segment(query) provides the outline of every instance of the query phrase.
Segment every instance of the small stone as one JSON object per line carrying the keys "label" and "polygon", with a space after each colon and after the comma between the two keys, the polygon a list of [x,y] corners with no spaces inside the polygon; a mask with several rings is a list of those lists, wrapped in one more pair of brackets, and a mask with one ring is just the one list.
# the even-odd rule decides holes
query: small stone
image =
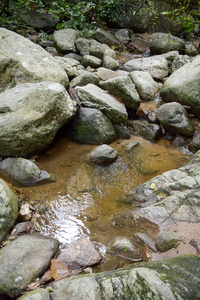
{"label": "small stone", "polygon": [[179,235],[178,237],[177,235],[170,232],[163,231],[159,233],[156,239],[156,245],[159,251],[164,252],[165,252],[173,248],[175,248],[181,243],[182,239]]}
{"label": "small stone", "polygon": [[115,161],[116,160],[118,156],[118,152],[113,148],[105,144],[96,148],[92,151],[90,155],[92,162],[98,165],[105,166],[103,165],[108,165]]}

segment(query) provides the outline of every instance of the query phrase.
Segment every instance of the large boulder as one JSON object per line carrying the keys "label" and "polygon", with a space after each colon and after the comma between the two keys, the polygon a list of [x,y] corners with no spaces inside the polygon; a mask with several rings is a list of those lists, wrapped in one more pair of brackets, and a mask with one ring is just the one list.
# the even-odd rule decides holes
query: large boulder
{"label": "large boulder", "polygon": [[167,103],[160,106],[157,111],[157,117],[159,121],[166,130],[172,133],[179,134],[189,137],[193,136],[195,130],[184,107],[180,104],[176,102],[171,102],[173,103]]}
{"label": "large boulder", "polygon": [[200,92],[200,55],[198,55],[192,62],[185,65],[176,71],[166,80],[164,84],[161,92],[161,96],[165,102],[178,102],[182,104],[182,105],[186,105],[190,107],[193,114],[199,118],[200,112],[200,100],[199,96]]}
{"label": "large boulder", "polygon": [[89,84],[83,87],[77,87],[76,89],[80,100],[83,106],[94,108],[96,108],[100,110],[114,123],[120,123],[126,121],[128,116],[124,104],[119,101],[100,88],[92,84]]}
{"label": "large boulder", "polygon": [[68,85],[68,78],[65,72],[48,52],[38,45],[23,37],[22,36],[3,28],[0,28],[0,80],[1,84],[0,91],[4,90],[6,88],[10,88],[14,86],[19,83],[31,82],[52,81],[58,82],[66,86]]}
{"label": "large boulder", "polygon": [[51,284],[54,290],[51,294],[52,300],[59,300],[63,299],[67,300],[76,299],[99,300],[104,299],[143,299],[147,300],[158,299],[162,300],[189,299],[198,299],[200,296],[199,290],[200,270],[200,257],[197,255],[187,255],[176,258],[162,261],[133,265],[125,269],[119,269],[111,272],[107,272],[98,274],[84,275],[71,278],[66,278]]}
{"label": "large boulder", "polygon": [[113,142],[116,138],[116,133],[113,125],[109,119],[99,110],[94,108],[83,108],[77,112],[77,113],[70,124],[70,137],[76,142],[86,144],[100,144],[109,143]]}
{"label": "large boulder", "polygon": [[168,76],[168,63],[166,59],[161,55],[156,55],[154,56],[148,57],[144,57],[137,59],[130,60],[124,64],[121,68],[121,69],[129,72],[136,71],[146,71],[150,73],[153,78],[158,79],[162,79]]}
{"label": "large boulder", "polygon": [[59,128],[67,123],[75,113],[75,109],[71,99],[65,89],[61,84],[53,82],[43,82],[39,83],[27,83],[1,93],[0,108],[0,124],[1,128],[0,137],[0,155],[7,156],[20,156],[29,157],[39,152],[47,147],[53,140]]}
{"label": "large boulder", "polygon": [[12,228],[17,220],[18,216],[18,203],[16,195],[14,193],[2,179],[0,179],[0,243],[3,240]]}
{"label": "large boulder", "polygon": [[76,48],[75,43],[76,40],[79,36],[77,31],[73,29],[64,29],[60,30],[54,31],[54,37],[55,45],[59,53],[66,54],[72,52],[76,52]]}
{"label": "large boulder", "polygon": [[119,44],[118,40],[109,32],[104,30],[100,28],[98,28],[94,33],[94,35],[95,39],[102,43],[109,45],[107,46],[112,46],[117,45]]}
{"label": "large boulder", "polygon": [[160,54],[165,53],[176,50],[177,51],[180,53],[183,53],[185,49],[185,43],[182,39],[167,33],[156,32],[151,35],[150,40],[149,46],[152,54]]}
{"label": "large boulder", "polygon": [[127,76],[121,76],[115,78],[109,79],[101,83],[100,82],[100,87],[105,90],[106,90],[111,94],[119,98],[125,105],[125,106],[133,109],[137,109],[139,107],[140,103],[140,98],[138,93],[135,88],[135,86],[131,79]]}
{"label": "large boulder", "polygon": [[51,260],[54,256],[58,250],[59,245],[58,241],[52,238],[43,237],[39,234],[29,234],[27,235],[21,236],[11,242],[3,248],[0,252],[0,266],[1,270],[0,277],[0,294],[8,294],[18,296],[26,289],[28,284],[34,281],[35,279],[44,274],[49,265]]}
{"label": "large boulder", "polygon": [[48,291],[47,289],[39,288],[37,289],[36,289],[25,294],[16,300],[50,300],[50,296]]}

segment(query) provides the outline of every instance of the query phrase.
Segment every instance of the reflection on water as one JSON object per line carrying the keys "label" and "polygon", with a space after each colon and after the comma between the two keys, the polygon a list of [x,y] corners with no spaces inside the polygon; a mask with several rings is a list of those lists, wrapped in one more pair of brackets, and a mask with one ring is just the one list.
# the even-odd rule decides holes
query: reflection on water
{"label": "reflection on water", "polygon": [[[85,145],[79,145],[69,140],[64,137],[60,136],[50,148],[37,161],[39,167],[55,175],[57,179],[57,182],[45,185],[25,188],[25,191],[30,202],[33,203],[41,214],[41,227],[44,234],[52,236],[56,238],[63,244],[69,244],[84,234],[90,235],[91,239],[107,246],[112,238],[117,235],[133,236],[134,231],[139,229],[129,226],[116,224],[113,220],[113,216],[122,211],[131,207],[132,203],[123,203],[123,196],[126,192],[151,178],[168,170],[180,167],[185,162],[188,157],[171,146],[168,141],[160,141],[155,144],[138,137],[134,137],[130,140],[118,141],[110,145],[118,151],[119,155],[118,159],[111,165],[107,167],[93,166],[88,158],[89,153],[97,146]],[[141,144],[131,152],[126,152],[123,145],[133,140],[137,141]]]}

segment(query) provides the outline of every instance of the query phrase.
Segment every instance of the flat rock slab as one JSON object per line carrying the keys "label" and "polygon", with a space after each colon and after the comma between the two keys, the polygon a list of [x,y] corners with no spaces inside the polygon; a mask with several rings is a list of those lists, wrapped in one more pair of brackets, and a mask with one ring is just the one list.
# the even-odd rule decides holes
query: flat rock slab
{"label": "flat rock slab", "polygon": [[65,72],[54,59],[51,55],[40,46],[34,43],[20,35],[6,29],[0,27],[0,65],[1,63],[0,76],[1,86],[0,90],[4,90],[6,88],[10,88],[14,86],[18,83],[33,82],[49,81],[53,81],[58,82],[66,86],[68,85],[68,78]]}
{"label": "flat rock slab", "polygon": [[61,84],[54,82],[42,82],[40,83],[27,83],[1,93],[0,110],[0,125],[1,129],[0,134],[0,155],[5,156],[16,156],[29,157],[45,149],[53,140],[58,130],[68,122],[74,114],[76,110],[69,95],[65,89]]}
{"label": "flat rock slab", "polygon": [[0,252],[0,294],[5,294],[20,295],[26,288],[28,284],[32,282],[37,278],[44,274],[49,265],[51,260],[54,256],[58,250],[59,245],[58,241],[52,238],[43,237],[39,234],[32,234],[19,237],[5,246]]}
{"label": "flat rock slab", "polygon": [[172,259],[149,263],[143,263],[138,266],[134,265],[128,268],[98,274],[84,275],[72,278],[63,279],[52,284],[54,291],[51,295],[52,300],[58,300],[85,299],[90,300],[113,299],[143,299],[147,300],[158,299],[167,300],[184,299],[198,299],[199,295],[200,265],[200,257],[196,255],[187,255]]}
{"label": "flat rock slab", "polygon": [[93,84],[89,84],[83,87],[77,87],[76,89],[80,100],[83,106],[93,108],[99,109],[101,111],[114,123],[119,123],[123,122],[127,120],[128,116],[126,109],[123,103],[122,103],[116,99],[108,93],[102,89]]}

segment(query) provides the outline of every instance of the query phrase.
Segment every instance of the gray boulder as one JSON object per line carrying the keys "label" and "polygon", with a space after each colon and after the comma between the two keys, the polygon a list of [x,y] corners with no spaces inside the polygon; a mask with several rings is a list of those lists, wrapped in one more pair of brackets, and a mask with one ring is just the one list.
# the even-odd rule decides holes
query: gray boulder
{"label": "gray boulder", "polygon": [[121,30],[117,30],[115,33],[115,36],[119,42],[123,44],[127,44],[131,39],[130,38],[130,30],[126,29],[119,29]]}
{"label": "gray boulder", "polygon": [[100,110],[93,108],[83,108],[77,112],[77,113],[70,124],[70,137],[76,142],[86,144],[100,144],[109,143],[113,142],[116,138],[116,133],[112,123]]}
{"label": "gray boulder", "polygon": [[73,29],[62,29],[60,30],[54,31],[54,37],[55,45],[59,53],[66,54],[72,52],[76,52],[75,42],[76,40],[79,36],[77,31]]}
{"label": "gray boulder", "polygon": [[103,166],[109,165],[110,164],[116,160],[118,156],[118,152],[113,148],[105,144],[96,148],[92,151],[90,155],[91,161],[95,164]]}
{"label": "gray boulder", "polygon": [[39,288],[37,289],[36,289],[27,293],[16,300],[50,300],[50,296],[48,290],[46,289]]}
{"label": "gray boulder", "polygon": [[69,78],[71,79],[79,75],[80,73],[76,66],[72,66],[66,58],[57,56],[54,58],[59,65],[63,68]]}
{"label": "gray boulder", "polygon": [[131,258],[139,258],[139,250],[134,244],[131,240],[130,238],[118,236],[111,242],[111,249],[114,250],[115,253],[118,254]]}
{"label": "gray boulder", "polygon": [[85,55],[89,55],[90,51],[89,52],[90,46],[90,40],[83,38],[78,38],[77,40],[76,38],[75,44],[77,49],[80,54],[84,56]]}
{"label": "gray boulder", "polygon": [[108,80],[101,83],[100,82],[100,87],[107,91],[111,94],[115,96],[120,98],[121,100],[125,105],[125,106],[133,109],[137,109],[139,107],[140,103],[140,98],[135,88],[135,86],[129,77],[125,76],[122,76],[114,78]]}
{"label": "gray boulder", "polygon": [[159,251],[164,252],[165,252],[173,248],[175,248],[181,243],[182,239],[182,238],[173,233],[165,231],[161,231],[156,238],[156,245]]}
{"label": "gray boulder", "polygon": [[57,64],[52,56],[40,46],[34,43],[20,35],[3,28],[0,28],[0,76],[1,86],[0,91],[13,87],[17,84],[21,83],[30,82],[53,81],[58,82],[66,86],[68,85],[68,78],[66,74],[62,68]]}
{"label": "gray boulder", "polygon": [[59,17],[55,16],[55,15],[53,16],[52,14],[44,13],[39,12],[33,9],[29,9],[24,12],[20,12],[25,23],[31,27],[37,29],[35,30],[48,31],[53,30],[55,29],[57,24],[59,21]]}
{"label": "gray boulder", "polygon": [[167,52],[176,50],[177,51],[180,53],[183,53],[185,49],[185,43],[182,39],[167,33],[156,32],[151,35],[150,40],[149,46],[152,54],[158,54],[167,53]]}
{"label": "gray boulder", "polygon": [[130,133],[127,127],[125,126],[121,123],[122,124],[114,124],[114,127],[118,138],[121,139],[129,139],[130,137]]}
{"label": "gray boulder", "polygon": [[89,66],[93,68],[97,68],[101,66],[102,60],[94,56],[90,55],[86,55],[84,56],[83,57],[82,62],[81,62],[84,67],[88,67]]}
{"label": "gray boulder", "polygon": [[199,149],[200,151],[200,133],[196,132],[194,135],[194,136],[190,142],[189,141],[189,145],[188,147],[190,151],[194,153],[198,151]]}
{"label": "gray boulder", "polygon": [[130,73],[130,77],[133,82],[135,85],[136,89],[138,92],[142,100],[146,101],[154,99],[157,92],[158,92],[159,88],[158,84],[154,81],[150,74],[150,73],[142,71],[135,71]]}
{"label": "gray boulder", "polygon": [[29,157],[45,149],[53,140],[58,130],[68,122],[75,113],[75,108],[69,95],[61,84],[53,82],[42,82],[40,83],[27,83],[1,93],[0,110],[1,113],[0,118],[1,133],[0,131],[0,155],[7,156],[16,156]]}
{"label": "gray boulder", "polygon": [[176,102],[171,102],[173,103],[167,103],[160,106],[157,111],[157,117],[159,121],[166,130],[172,133],[179,134],[189,137],[193,136],[195,130],[184,107],[180,104]]}
{"label": "gray boulder", "polygon": [[94,108],[96,108],[100,110],[114,123],[120,123],[126,121],[128,116],[124,104],[119,101],[100,88],[92,84],[88,84],[87,86],[81,87],[77,87],[76,89],[80,100],[83,106]]}
{"label": "gray boulder", "polygon": [[111,49],[108,45],[99,43],[95,40],[90,40],[90,46],[89,50],[90,54],[91,55],[95,56],[101,59],[105,58],[103,57],[105,56],[109,56],[115,59],[116,57],[115,51]]}
{"label": "gray boulder", "polygon": [[189,56],[194,56],[198,55],[198,51],[196,47],[191,43],[186,43],[185,46],[185,54]]}
{"label": "gray boulder", "polygon": [[143,299],[147,300],[158,299],[162,300],[189,299],[196,299],[200,296],[199,292],[200,268],[200,258],[196,255],[184,255],[177,258],[162,261],[147,263],[140,263],[138,266],[134,265],[125,269],[119,269],[114,271],[97,274],[85,275],[60,280],[51,284],[51,287],[55,290],[51,294],[52,300],[64,300],[78,299],[96,300],[107,299]]}
{"label": "gray boulder", "polygon": [[29,186],[31,186],[44,183],[51,182],[51,175],[45,171],[41,171],[38,167],[33,161],[22,158],[7,158],[0,162],[0,173],[2,177],[16,185]]}
{"label": "gray boulder", "polygon": [[199,96],[200,92],[200,55],[198,55],[192,62],[185,65],[173,73],[165,82],[161,91],[161,96],[165,102],[178,102],[184,105],[190,106],[193,114],[199,118],[200,112],[200,100]]}
{"label": "gray boulder", "polygon": [[104,30],[100,28],[98,28],[94,33],[94,38],[100,42],[104,44],[108,44],[106,45],[111,46],[118,45],[119,44],[118,40],[109,32]]}
{"label": "gray boulder", "polygon": [[96,74],[101,80],[106,81],[106,80],[120,76],[125,76],[129,74],[128,72],[121,70],[114,71],[103,67],[101,67],[96,70]]}
{"label": "gray boulder", "polygon": [[92,73],[85,71],[83,72],[72,80],[71,79],[70,86],[74,87],[77,86],[84,86],[90,83],[96,85],[98,85],[100,80],[98,76]]}
{"label": "gray boulder", "polygon": [[32,282],[37,278],[44,274],[49,265],[51,260],[54,256],[58,250],[59,244],[57,240],[50,238],[44,237],[39,234],[30,234],[21,236],[16,239],[5,246],[0,252],[0,266],[1,270],[0,277],[0,294],[8,294],[16,296],[20,295],[27,287],[28,284]]}
{"label": "gray boulder", "polygon": [[119,67],[119,65],[118,61],[109,56],[104,56],[103,62],[102,65],[103,67],[108,69],[115,70]]}
{"label": "gray boulder", "polygon": [[140,136],[143,138],[152,142],[155,142],[161,135],[161,131],[160,126],[156,124],[152,124],[145,121],[135,120],[133,121],[128,121],[128,127],[131,133],[135,135]]}
{"label": "gray boulder", "polygon": [[191,60],[189,56],[187,55],[180,55],[176,57],[173,61],[171,67],[172,72],[174,72],[186,64],[190,62],[191,62]]}
{"label": "gray boulder", "polygon": [[0,243],[3,240],[15,224],[17,220],[18,216],[18,203],[16,195],[14,193],[2,179],[0,179],[0,217],[1,215],[0,224]]}
{"label": "gray boulder", "polygon": [[145,71],[150,73],[153,78],[158,79],[162,79],[168,76],[168,61],[161,55],[154,55],[156,56],[147,57],[143,57],[138,59],[130,60],[124,64],[121,68],[121,69],[129,72],[136,71]]}

